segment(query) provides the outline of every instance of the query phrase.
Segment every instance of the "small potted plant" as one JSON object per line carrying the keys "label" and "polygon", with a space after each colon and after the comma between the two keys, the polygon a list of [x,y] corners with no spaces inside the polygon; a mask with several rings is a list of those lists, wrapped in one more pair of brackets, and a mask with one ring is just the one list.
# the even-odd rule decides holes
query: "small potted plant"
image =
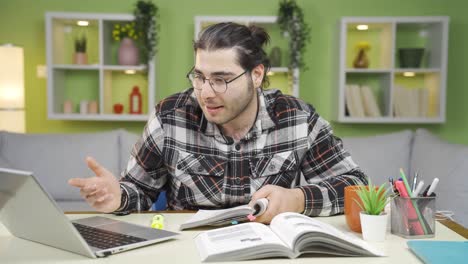
{"label": "small potted plant", "polygon": [[87,43],[87,39],[86,35],[83,35],[80,37],[75,38],[74,45],[75,49],[74,58],[74,63],[77,64],[86,64],[88,63],[86,51]]}
{"label": "small potted plant", "polygon": [[388,191],[385,183],[379,186],[374,186],[369,179],[369,186],[361,186],[356,191],[361,201],[355,200],[362,210],[360,214],[361,227],[363,236],[364,239],[370,241],[384,241],[388,220],[388,215],[384,211],[385,206],[389,203]]}

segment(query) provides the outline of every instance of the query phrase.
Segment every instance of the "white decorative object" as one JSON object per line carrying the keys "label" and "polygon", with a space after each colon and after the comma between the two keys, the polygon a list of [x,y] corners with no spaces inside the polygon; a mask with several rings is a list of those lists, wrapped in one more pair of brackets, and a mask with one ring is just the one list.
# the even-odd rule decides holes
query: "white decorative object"
{"label": "white decorative object", "polygon": [[361,227],[362,231],[363,239],[367,241],[378,242],[384,241],[386,234],[387,230],[388,214],[384,213],[380,215],[369,215],[362,212],[360,214]]}
{"label": "white decorative object", "polygon": [[80,114],[87,114],[88,112],[88,101],[84,100],[83,99],[80,103]]}
{"label": "white decorative object", "polygon": [[0,130],[4,130],[12,132],[17,132],[24,133],[25,131],[24,91],[24,61],[23,48],[14,46],[10,44],[0,46]]}

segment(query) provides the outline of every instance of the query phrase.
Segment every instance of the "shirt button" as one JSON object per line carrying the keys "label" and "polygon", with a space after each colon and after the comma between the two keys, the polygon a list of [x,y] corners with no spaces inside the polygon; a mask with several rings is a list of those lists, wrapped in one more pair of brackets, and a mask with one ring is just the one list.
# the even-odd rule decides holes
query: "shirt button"
{"label": "shirt button", "polygon": [[235,179],[236,184],[240,184],[241,182],[242,181],[238,178]]}
{"label": "shirt button", "polygon": [[274,171],[276,167],[274,166],[276,165],[270,165],[269,168],[270,171]]}
{"label": "shirt button", "polygon": [[241,148],[240,144],[236,144],[235,147],[235,148],[238,152]]}

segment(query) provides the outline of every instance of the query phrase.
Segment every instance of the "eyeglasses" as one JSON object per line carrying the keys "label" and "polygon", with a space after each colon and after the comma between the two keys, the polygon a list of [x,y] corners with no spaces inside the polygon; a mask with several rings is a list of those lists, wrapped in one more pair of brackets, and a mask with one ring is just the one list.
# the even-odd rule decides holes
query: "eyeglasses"
{"label": "eyeglasses", "polygon": [[210,85],[210,86],[214,92],[218,94],[223,93],[225,93],[227,89],[227,85],[232,82],[239,78],[247,72],[247,70],[230,80],[226,80],[221,77],[217,76],[210,78],[206,78],[202,75],[198,73],[194,73],[192,68],[191,70],[186,76],[190,81],[192,84],[194,89],[200,91],[207,80]]}

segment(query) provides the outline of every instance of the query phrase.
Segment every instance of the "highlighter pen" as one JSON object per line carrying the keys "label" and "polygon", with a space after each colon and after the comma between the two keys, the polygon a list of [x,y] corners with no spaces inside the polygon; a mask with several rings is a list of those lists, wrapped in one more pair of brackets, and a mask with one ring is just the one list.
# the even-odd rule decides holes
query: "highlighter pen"
{"label": "highlighter pen", "polygon": [[438,184],[439,180],[438,178],[434,178],[434,179],[431,185],[430,186],[429,190],[427,192],[426,196],[430,196],[434,191],[436,188]]}
{"label": "highlighter pen", "polygon": [[408,195],[408,197],[411,197],[412,196],[412,192],[407,180],[406,176],[402,168],[400,168],[400,174],[402,179]]}
{"label": "highlighter pen", "polygon": [[419,183],[418,183],[416,188],[415,189],[415,190],[412,195],[413,199],[415,197],[418,197],[419,194],[423,188],[424,184],[424,181],[419,181]]}

